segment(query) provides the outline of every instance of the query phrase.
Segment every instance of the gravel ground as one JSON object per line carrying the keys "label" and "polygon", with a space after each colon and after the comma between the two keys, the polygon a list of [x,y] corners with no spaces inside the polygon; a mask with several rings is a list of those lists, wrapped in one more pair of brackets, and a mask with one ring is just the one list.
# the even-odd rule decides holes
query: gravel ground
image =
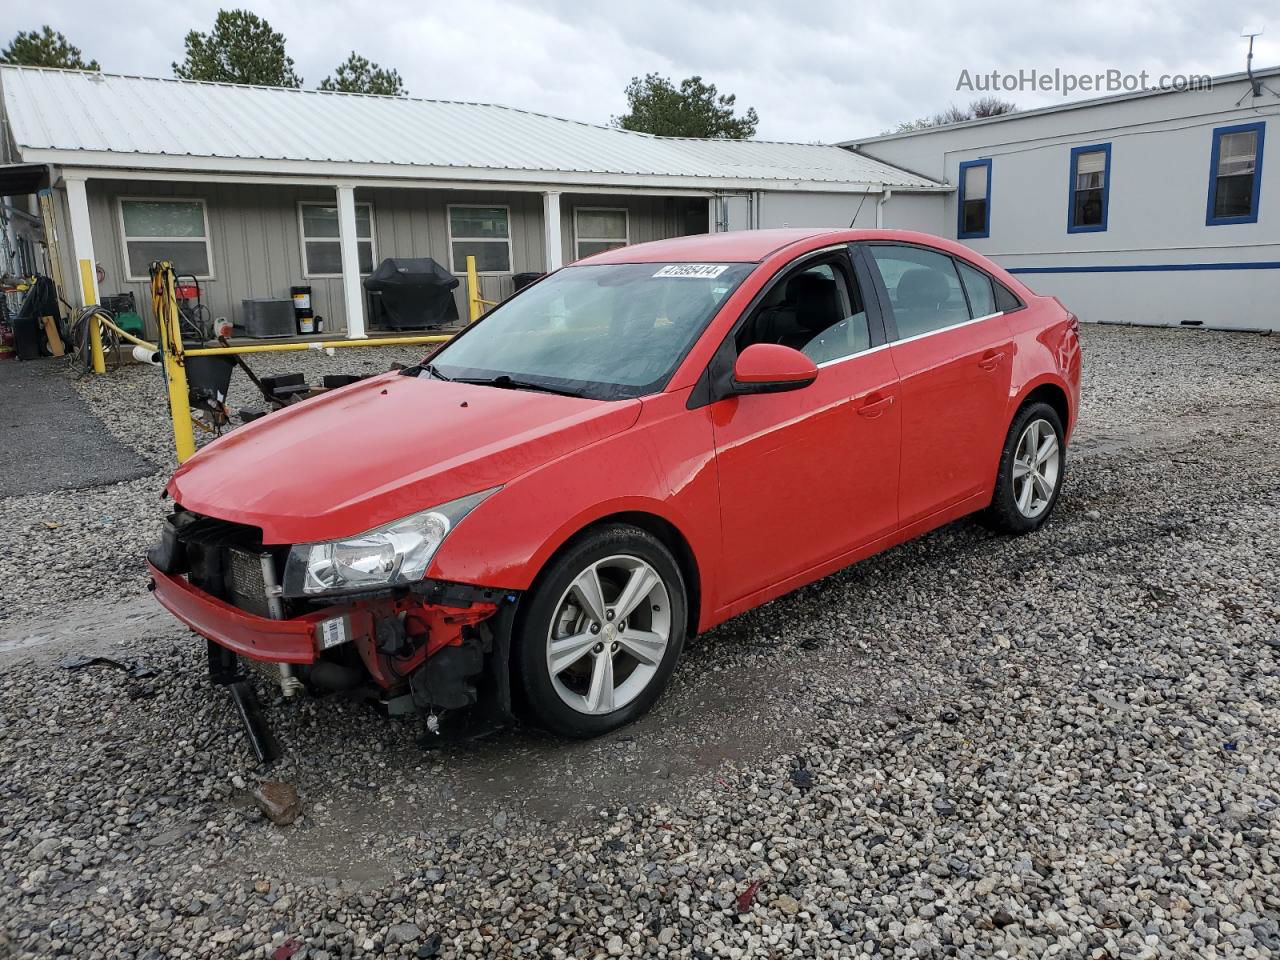
{"label": "gravel ground", "polygon": [[[1087,403],[1056,518],[1035,536],[1005,540],[963,521],[745,615],[692,642],[668,696],[641,723],[590,744],[560,744],[520,731],[468,748],[422,751],[415,720],[385,720],[356,705],[314,700],[270,707],[289,755],[267,774],[250,762],[229,701],[204,684],[201,649],[181,630],[130,602],[135,559],[161,509],[145,483],[38,499],[43,517],[6,501],[2,576],[29,569],[33,549],[92,575],[102,615],[70,617],[77,583],[28,573],[0,635],[0,957],[287,957],[464,957],[1041,957],[1280,957],[1280,488],[1274,430],[1280,419],[1280,339],[1214,333],[1085,327]],[[126,399],[155,388],[141,371],[87,385],[120,432],[158,460],[163,433]],[[255,810],[248,793],[265,778],[294,783],[306,812],[292,827],[274,827]],[[61,670],[59,658],[82,650],[140,657],[156,674],[139,679],[108,667]]]}
{"label": "gravel ground", "polygon": [[[73,602],[84,595],[84,580],[75,573],[88,574],[95,598],[108,601],[136,595],[146,583],[138,559],[158,537],[165,509],[159,498],[169,474],[176,467],[164,380],[160,368],[129,363],[105,377],[79,376],[69,362],[63,371],[112,434],[162,468],[156,475],[124,483],[81,489],[70,495],[60,491],[0,499],[0,526],[6,532],[0,542],[0,582],[5,584],[6,603],[0,609],[0,621],[35,616],[52,605]],[[325,373],[366,373],[386,371],[392,362],[415,363],[422,355],[421,348],[384,347],[361,352],[338,351],[331,357],[318,351],[252,356],[248,360],[258,376],[305,371],[310,382],[318,382]],[[261,406],[260,397],[242,373],[235,372],[231,384],[230,406]],[[211,434],[196,432],[199,446],[213,438]]]}

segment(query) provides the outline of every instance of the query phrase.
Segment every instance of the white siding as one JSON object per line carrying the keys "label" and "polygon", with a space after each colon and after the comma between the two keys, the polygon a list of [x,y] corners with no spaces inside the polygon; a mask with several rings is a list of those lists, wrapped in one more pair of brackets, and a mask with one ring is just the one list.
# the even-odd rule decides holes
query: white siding
{"label": "white siding", "polygon": [[[990,236],[964,242],[1013,271],[1089,267],[1091,272],[1027,272],[1020,277],[1039,292],[1056,295],[1087,320],[1165,324],[1199,321],[1206,325],[1255,329],[1280,329],[1276,296],[1280,286],[1280,198],[1280,103],[1266,97],[1251,110],[1244,83],[1226,83],[1211,90],[1144,97],[863,143],[857,148],[869,155],[955,184],[963,161],[991,157]],[[1214,128],[1254,122],[1267,123],[1258,222],[1223,225],[1205,225]],[[1105,232],[1067,232],[1069,167],[1071,147],[1111,143],[1108,223]],[[936,205],[942,235],[956,237],[958,194],[923,200]],[[903,216],[907,209],[896,196],[887,206],[886,226],[923,226]],[[1220,269],[1236,263],[1268,264],[1268,269]],[[1160,268],[1133,272],[1092,272],[1137,266]]]}

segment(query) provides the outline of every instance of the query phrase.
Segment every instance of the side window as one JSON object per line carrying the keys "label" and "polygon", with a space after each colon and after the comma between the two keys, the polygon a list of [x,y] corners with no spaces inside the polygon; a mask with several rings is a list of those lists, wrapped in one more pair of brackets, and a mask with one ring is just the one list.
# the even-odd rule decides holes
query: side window
{"label": "side window", "polygon": [[956,265],[969,302],[970,310],[974,318],[984,317],[998,312],[992,280],[983,272],[957,259]]}
{"label": "side window", "polygon": [[1214,129],[1211,152],[1211,165],[1206,225],[1216,225],[1257,222],[1258,213],[1265,128],[1264,121]]}
{"label": "side window", "polygon": [[799,350],[818,364],[847,357],[870,348],[870,333],[863,298],[847,265],[836,259],[813,264],[777,280],[736,336],[738,351],[754,343],[776,343]]}
{"label": "side window", "polygon": [[959,184],[957,237],[961,239],[986,238],[990,233],[990,196],[992,161],[988,158],[974,161],[962,162],[959,169]]}
{"label": "side window", "polygon": [[996,281],[992,281],[995,292],[995,305],[997,310],[1004,313],[1020,309],[1025,305],[1015,294],[1002,284]]}
{"label": "side window", "polygon": [[1107,230],[1107,217],[1109,202],[1109,192],[1111,145],[1108,143],[1074,148],[1070,151],[1070,194],[1068,214],[1068,232],[1101,232]]}
{"label": "side window", "polygon": [[887,245],[873,245],[868,248],[876,264],[888,293],[899,340],[922,335],[971,319],[954,261],[948,256],[922,248]]}

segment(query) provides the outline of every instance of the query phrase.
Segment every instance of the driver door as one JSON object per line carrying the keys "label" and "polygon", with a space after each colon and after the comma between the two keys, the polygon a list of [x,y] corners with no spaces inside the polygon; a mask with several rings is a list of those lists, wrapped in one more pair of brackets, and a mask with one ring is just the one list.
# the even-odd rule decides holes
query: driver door
{"label": "driver door", "polygon": [[732,356],[753,342],[779,343],[802,351],[818,365],[818,377],[811,385],[790,392],[727,397],[714,403],[712,412],[721,504],[724,600],[731,604],[893,532],[897,525],[897,494],[901,437],[897,374],[884,341],[878,315],[871,317],[847,249],[811,255],[778,276],[740,322],[734,337]]}

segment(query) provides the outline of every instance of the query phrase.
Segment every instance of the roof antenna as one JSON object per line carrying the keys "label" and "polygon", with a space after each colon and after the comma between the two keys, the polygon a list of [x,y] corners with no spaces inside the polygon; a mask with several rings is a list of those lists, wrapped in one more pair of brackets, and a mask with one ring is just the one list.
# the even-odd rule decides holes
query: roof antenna
{"label": "roof antenna", "polygon": [[1275,91],[1265,85],[1254,75],[1252,63],[1254,56],[1254,42],[1256,37],[1261,36],[1264,32],[1263,26],[1257,24],[1256,28],[1247,27],[1241,32],[1241,36],[1248,39],[1249,43],[1246,64],[1246,71],[1249,83],[1249,91],[1236,101],[1236,106],[1240,105],[1247,95],[1255,99],[1261,97],[1264,89],[1276,96],[1280,97]]}

